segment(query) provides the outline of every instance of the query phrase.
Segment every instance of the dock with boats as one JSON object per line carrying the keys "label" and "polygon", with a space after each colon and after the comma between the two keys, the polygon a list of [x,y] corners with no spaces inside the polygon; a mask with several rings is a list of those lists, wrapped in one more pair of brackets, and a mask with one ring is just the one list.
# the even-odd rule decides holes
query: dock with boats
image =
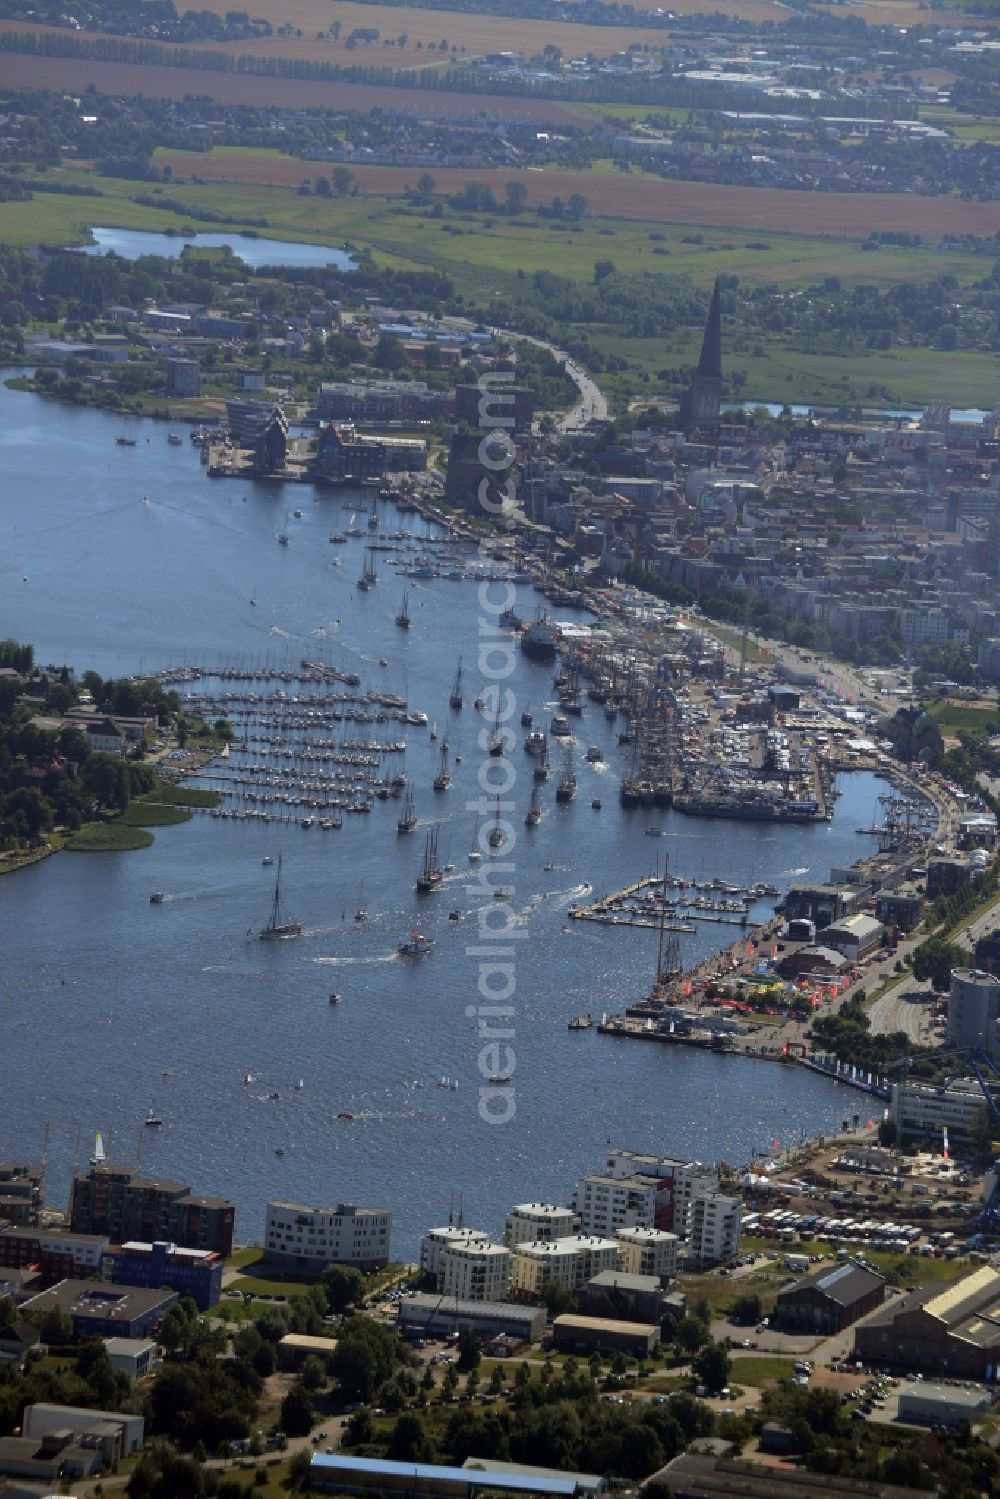
{"label": "dock with boats", "polygon": [[746,927],[752,924],[750,913],[754,902],[767,897],[778,897],[777,887],[770,885],[733,885],[716,878],[711,880],[690,880],[677,876],[650,874],[619,890],[605,895],[585,905],[575,905],[568,910],[570,919],[594,922],[605,925],[638,927],[679,932],[694,932],[696,921]]}

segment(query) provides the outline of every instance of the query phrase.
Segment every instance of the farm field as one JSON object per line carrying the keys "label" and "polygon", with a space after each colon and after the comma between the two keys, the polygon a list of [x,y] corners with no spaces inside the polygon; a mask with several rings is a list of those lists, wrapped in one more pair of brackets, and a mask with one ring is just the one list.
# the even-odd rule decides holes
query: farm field
{"label": "farm field", "polygon": [[[662,28],[579,25],[553,20],[526,20],[381,5],[310,3],[301,6],[314,13],[310,22],[294,21],[290,15],[299,7],[272,4],[270,18],[276,29],[285,23],[299,26],[302,37],[269,37],[230,41],[184,42],[188,50],[285,59],[306,59],[346,66],[357,65],[412,69],[431,65],[442,39],[469,57],[515,47],[527,56],[541,53],[547,44],[558,46],[567,56],[610,56],[632,45],[662,44],[667,37]],[[0,32],[65,35],[64,29],[14,20],[0,20]],[[760,13],[757,19],[781,19],[781,9],[767,0],[748,4],[746,10]],[[347,36],[357,28],[377,30],[380,34],[377,42],[347,47]],[[329,28],[336,21],[343,27],[336,41],[329,36]],[[253,7],[253,16],[264,15],[259,7]],[[215,7],[221,13],[232,7],[222,5]],[[317,40],[317,31],[327,33]],[[397,45],[402,35],[406,45]]]}
{"label": "farm field", "polygon": [[[468,22],[486,24],[496,33],[487,50],[515,47],[527,53],[526,34],[529,28],[553,23],[525,21],[518,18],[462,15],[452,11],[433,12],[407,9],[403,6],[338,4],[332,10],[328,0],[263,0],[252,7],[251,14],[269,20],[275,28],[287,23],[313,37],[318,30],[327,30],[333,20],[340,20],[345,32],[356,26],[374,26],[389,36],[404,30],[417,37],[420,33],[415,29],[417,18],[429,16],[447,18],[448,24],[443,31],[437,23],[437,35],[458,41],[457,28]],[[750,20],[784,21],[790,13],[774,0],[728,0],[714,8],[727,15]],[[679,16],[704,12],[704,0],[677,0],[669,8]],[[631,28],[594,27],[567,23],[560,30],[575,33],[609,30],[621,36]],[[222,15],[231,7],[226,0],[210,0],[200,8]],[[634,7],[637,11],[658,9],[656,0],[635,0]],[[572,50],[584,52],[590,47],[578,41]],[[905,8],[916,11],[917,7],[901,0]],[[565,9],[570,15],[574,7],[570,0]]]}
{"label": "farm field", "polygon": [[[514,176],[526,187],[529,205],[549,202],[554,194],[583,193],[591,212],[604,216],[744,229],[760,232],[784,231],[841,237],[866,236],[870,230],[899,230],[918,233],[931,240],[958,233],[990,235],[1000,230],[1000,202],[980,203],[905,194],[837,194],[670,181],[640,173],[607,173],[454,169],[442,168],[433,172],[439,193],[457,192],[468,181],[488,182],[502,201],[504,183]],[[296,187],[315,165],[290,158],[256,157],[251,153],[234,155],[223,150],[210,153],[162,152],[159,159],[170,164],[176,178],[195,174],[203,180]],[[362,191],[392,196],[414,186],[423,169],[408,167],[364,166],[353,169]]]}

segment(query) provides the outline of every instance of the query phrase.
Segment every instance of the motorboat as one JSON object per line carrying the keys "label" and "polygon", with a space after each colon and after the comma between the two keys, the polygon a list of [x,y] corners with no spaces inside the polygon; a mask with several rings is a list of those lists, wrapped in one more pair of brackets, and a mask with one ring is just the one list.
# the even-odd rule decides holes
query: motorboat
{"label": "motorboat", "polygon": [[397,951],[400,956],[407,957],[416,957],[425,955],[431,951],[434,943],[421,932],[415,929],[410,932],[409,936],[398,945]]}
{"label": "motorboat", "polygon": [[149,897],[149,903],[154,904],[159,904],[165,902],[165,894],[161,891],[155,891]]}
{"label": "motorboat", "polygon": [[144,1123],[145,1127],[154,1128],[161,1127],[164,1121],[151,1105],[148,1111]]}

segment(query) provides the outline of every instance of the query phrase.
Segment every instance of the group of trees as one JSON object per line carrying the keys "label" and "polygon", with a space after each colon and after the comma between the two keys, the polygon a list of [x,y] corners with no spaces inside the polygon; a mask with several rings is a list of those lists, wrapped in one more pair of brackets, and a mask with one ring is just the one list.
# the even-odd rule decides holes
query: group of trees
{"label": "group of trees", "polygon": [[[43,1364],[29,1360],[24,1369],[9,1363],[0,1364],[0,1435],[9,1436],[21,1425],[25,1405],[42,1402],[87,1408],[131,1410],[135,1408],[128,1378],[113,1369],[103,1342],[94,1340]],[[71,1340],[72,1326],[63,1313],[57,1313],[55,1320],[47,1313],[35,1319],[46,1346],[59,1350]],[[18,1319],[18,1312],[8,1297],[0,1300],[0,1327],[8,1327]]]}

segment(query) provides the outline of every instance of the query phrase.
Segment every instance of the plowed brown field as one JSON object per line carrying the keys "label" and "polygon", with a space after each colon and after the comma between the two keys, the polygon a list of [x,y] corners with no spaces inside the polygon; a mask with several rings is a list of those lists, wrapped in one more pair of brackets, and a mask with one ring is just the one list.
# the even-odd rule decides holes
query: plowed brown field
{"label": "plowed brown field", "polygon": [[[660,180],[639,174],[609,175],[568,172],[523,172],[510,170],[432,169],[439,193],[452,193],[471,180],[489,182],[501,201],[504,183],[515,177],[527,190],[529,204],[548,203],[556,193],[566,199],[573,192],[583,193],[593,214],[641,220],[864,238],[871,230],[903,230],[935,241],[947,233],[993,234],[1000,230],[1000,202],[976,203],[899,194],[844,194],[800,192]],[[194,175],[205,181],[297,187],[303,179],[327,171],[322,163],[275,157],[167,152],[156,159],[170,164],[176,178]],[[396,196],[415,184],[424,168],[363,166],[352,168],[363,192]]]}
{"label": "plowed brown field", "polygon": [[0,52],[0,86],[22,89],[36,88],[79,92],[91,84],[103,93],[174,99],[204,95],[224,104],[251,104],[366,111],[391,105],[428,114],[488,113],[503,118],[529,117],[559,125],[592,125],[591,116],[554,101],[481,94],[449,92],[348,83],[299,80],[181,68],[159,67]]}

